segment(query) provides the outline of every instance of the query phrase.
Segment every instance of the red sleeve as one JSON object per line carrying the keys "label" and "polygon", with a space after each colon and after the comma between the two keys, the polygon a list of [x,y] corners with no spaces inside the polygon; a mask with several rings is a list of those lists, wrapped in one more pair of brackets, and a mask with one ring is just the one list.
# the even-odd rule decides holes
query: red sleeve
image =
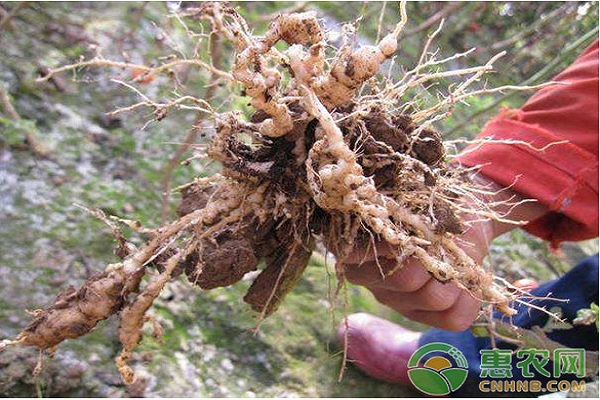
{"label": "red sleeve", "polygon": [[[531,233],[552,242],[554,246],[563,241],[576,241],[597,237],[599,213],[598,190],[599,106],[599,94],[598,77],[599,61],[598,42],[595,42],[568,68],[553,79],[565,83],[544,88],[535,93],[520,110],[505,110],[487,125],[477,138],[492,138],[496,140],[517,140],[527,142],[537,149],[546,148],[541,152],[522,145],[508,144],[486,144],[475,150],[463,154],[458,161],[467,166],[481,166],[480,173],[504,186],[514,185],[513,189],[529,198],[536,199],[549,208],[551,212],[523,227]],[[565,140],[569,142],[545,147],[553,143]]]}

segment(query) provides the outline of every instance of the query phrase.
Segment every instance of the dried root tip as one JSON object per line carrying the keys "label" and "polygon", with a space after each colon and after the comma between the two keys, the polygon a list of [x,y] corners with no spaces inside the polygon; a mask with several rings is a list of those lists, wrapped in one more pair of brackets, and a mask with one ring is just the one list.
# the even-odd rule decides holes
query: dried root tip
{"label": "dried root tip", "polygon": [[131,358],[131,351],[123,350],[115,359],[118,371],[121,375],[123,380],[126,385],[130,385],[134,383],[136,379],[136,376],[133,370],[126,362]]}
{"label": "dried root tip", "polygon": [[23,344],[23,343],[25,339],[23,338],[19,338],[21,339],[11,340],[4,340],[0,341],[0,351],[2,351],[8,347],[10,346],[19,345]]}
{"label": "dried root tip", "polygon": [[38,376],[41,374],[43,366],[43,351],[44,350],[40,349],[38,351],[38,359],[36,364],[34,368],[32,373],[34,376]]}

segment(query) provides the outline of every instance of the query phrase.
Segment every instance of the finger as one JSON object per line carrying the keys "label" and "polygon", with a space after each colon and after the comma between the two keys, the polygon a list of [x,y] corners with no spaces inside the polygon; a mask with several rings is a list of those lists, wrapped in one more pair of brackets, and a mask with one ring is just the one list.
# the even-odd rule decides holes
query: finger
{"label": "finger", "polygon": [[416,304],[415,310],[432,311],[444,311],[450,309],[457,301],[463,292],[463,289],[461,289],[453,283],[442,283],[432,278],[424,286],[414,293],[406,293],[407,300],[413,299]]}
{"label": "finger", "polygon": [[429,282],[434,280],[424,267],[417,261],[411,258],[401,267],[397,269],[394,273],[387,276],[378,282],[374,287],[392,290],[399,292],[412,293],[419,291]]}
{"label": "finger", "polygon": [[387,242],[383,241],[377,242],[373,246],[373,241],[369,241],[369,242],[357,244],[352,251],[344,261],[346,264],[360,264],[366,262],[374,261],[377,257],[384,258],[393,258],[393,249]]}
{"label": "finger", "polygon": [[422,288],[415,292],[409,293],[400,292],[384,289],[374,288],[370,288],[377,300],[393,308],[402,313],[409,311],[419,311],[434,312],[445,311],[452,308],[463,291],[453,284],[443,284],[431,278]]}
{"label": "finger", "polygon": [[432,278],[426,270],[418,262],[413,259],[409,259],[405,264],[396,270],[393,274],[389,275],[390,271],[397,267],[397,261],[388,259],[379,259],[379,263],[372,261],[359,266],[355,265],[345,265],[346,277],[350,282],[372,288],[386,289],[401,292],[414,292],[420,289]]}
{"label": "finger", "polygon": [[396,267],[397,261],[394,259],[379,258],[378,262],[372,261],[363,263],[359,265],[353,264],[345,264],[344,267],[345,276],[348,281],[352,283],[368,287],[376,286],[386,279],[386,275]]}
{"label": "finger", "polygon": [[409,311],[403,314],[409,319],[439,328],[452,331],[463,331],[469,328],[478,315],[480,308],[480,302],[474,298],[466,291],[462,291],[461,295],[450,309],[441,312],[437,312],[417,310]]}

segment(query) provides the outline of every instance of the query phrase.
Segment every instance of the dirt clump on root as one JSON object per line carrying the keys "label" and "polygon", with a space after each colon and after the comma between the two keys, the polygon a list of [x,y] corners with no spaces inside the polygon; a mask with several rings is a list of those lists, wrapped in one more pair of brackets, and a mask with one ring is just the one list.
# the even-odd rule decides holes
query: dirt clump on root
{"label": "dirt clump on root", "polygon": [[191,282],[206,290],[227,286],[239,281],[247,273],[257,269],[259,259],[255,256],[251,241],[243,237],[233,237],[226,233],[216,238],[216,243],[208,245],[202,248],[201,253],[195,257],[196,263],[190,268],[186,268],[185,272],[190,282]]}
{"label": "dirt clump on root", "polygon": [[[232,285],[264,264],[243,300],[263,318],[274,312],[301,277],[319,240],[337,259],[335,267],[341,285],[344,280],[344,261],[352,249],[366,240],[387,242],[398,262],[415,256],[436,279],[457,284],[475,296],[511,315],[511,295],[457,245],[454,235],[464,232],[461,213],[472,206],[460,199],[471,185],[458,165],[450,166],[445,159],[446,151],[440,134],[419,115],[408,111],[399,112],[388,96],[399,96],[408,86],[382,90],[375,77],[381,64],[395,53],[405,18],[375,45],[356,47],[356,29],[351,23],[344,26],[341,45],[331,59],[324,33],[315,12],[278,15],[263,36],[254,36],[238,12],[221,3],[202,3],[198,8],[186,7],[184,17],[208,20],[214,33],[231,42],[237,56],[230,72],[208,70],[241,86],[255,112],[248,121],[233,112],[214,114],[216,131],[205,154],[222,165],[221,173],[205,178],[200,178],[181,189],[182,199],[178,209],[179,218],[161,228],[143,231],[150,239],[139,248],[125,246],[122,262],[108,266],[105,272],[88,280],[80,289],[69,288],[60,294],[52,306],[34,313],[34,320],[11,344],[33,345],[42,349],[55,348],[61,341],[87,334],[99,322],[114,314],[121,315],[120,340],[124,349],[116,361],[127,384],[136,379],[127,362],[142,338],[141,332],[149,307],[171,279],[184,272],[190,282],[205,290]],[[274,48],[281,39],[289,46],[284,51]],[[470,212],[476,215],[482,211],[471,207]]]}

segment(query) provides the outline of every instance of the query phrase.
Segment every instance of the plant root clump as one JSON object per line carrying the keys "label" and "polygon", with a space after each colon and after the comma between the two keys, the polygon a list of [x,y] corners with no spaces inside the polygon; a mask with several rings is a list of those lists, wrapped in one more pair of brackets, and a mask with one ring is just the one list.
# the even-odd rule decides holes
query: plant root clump
{"label": "plant root clump", "polygon": [[[248,120],[233,112],[214,114],[216,130],[206,154],[223,165],[220,174],[198,179],[179,189],[182,195],[178,219],[158,229],[142,231],[151,238],[140,248],[125,244],[121,263],[109,265],[102,274],[88,279],[80,289],[69,288],[62,292],[51,307],[33,312],[34,320],[14,341],[5,341],[3,345],[17,343],[50,350],[62,341],[84,335],[109,316],[119,314],[122,351],[116,362],[127,384],[135,379],[127,361],[141,340],[147,310],[170,280],[183,273],[191,283],[207,290],[233,284],[264,265],[243,299],[263,318],[273,313],[301,276],[318,241],[336,257],[336,273],[343,284],[345,259],[355,246],[384,241],[391,245],[399,266],[408,256],[418,259],[432,276],[442,282],[453,282],[481,300],[492,304],[507,314],[514,313],[509,304],[515,294],[498,284],[492,275],[477,264],[457,245],[456,236],[465,230],[464,215],[494,216],[485,206],[464,200],[473,184],[466,178],[469,172],[446,162],[446,149],[440,135],[409,100],[399,109],[396,100],[427,76],[417,73],[399,85],[375,78],[382,63],[394,55],[405,18],[377,44],[357,47],[355,25],[348,24],[343,27],[341,46],[334,51],[326,41],[324,31],[314,11],[276,16],[264,36],[254,36],[238,12],[219,3],[204,3],[198,8],[186,8],[186,16],[208,20],[214,33],[231,42],[236,53],[231,73],[210,71],[241,86],[255,112]],[[281,41],[288,45],[284,51],[274,46]],[[469,70],[476,76],[487,68]]]}

